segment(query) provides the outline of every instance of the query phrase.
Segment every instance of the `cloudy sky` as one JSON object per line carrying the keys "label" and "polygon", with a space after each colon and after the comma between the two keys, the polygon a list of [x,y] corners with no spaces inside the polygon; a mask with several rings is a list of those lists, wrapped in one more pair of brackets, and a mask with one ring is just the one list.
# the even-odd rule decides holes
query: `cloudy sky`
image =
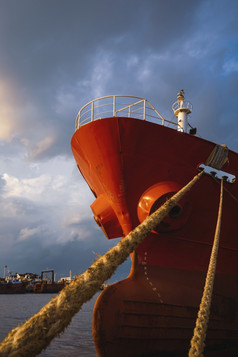
{"label": "cloudy sky", "polygon": [[[238,4],[236,0],[86,0],[0,0],[0,245],[0,277],[5,263],[12,272],[39,272],[47,268],[53,268],[61,276],[69,273],[70,268],[74,274],[83,272],[92,262],[98,253],[102,254],[118,241],[108,241],[94,222],[89,206],[94,199],[88,187],[78,172],[71,150],[70,143],[74,130],[74,122],[79,109],[87,102],[98,97],[111,94],[124,94],[147,98],[165,118],[172,119],[171,107],[179,90],[184,89],[186,97],[193,105],[191,124],[197,127],[200,136],[221,144],[227,144],[230,149],[238,151],[238,24],[237,20]],[[130,264],[128,260],[118,273],[123,275]]]}

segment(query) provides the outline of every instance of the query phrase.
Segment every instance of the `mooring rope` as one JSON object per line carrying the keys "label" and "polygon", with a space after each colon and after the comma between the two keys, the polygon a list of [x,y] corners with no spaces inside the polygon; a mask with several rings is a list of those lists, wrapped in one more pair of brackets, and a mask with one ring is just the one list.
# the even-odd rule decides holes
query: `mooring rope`
{"label": "mooring rope", "polygon": [[201,176],[203,172],[200,172],[185,186],[172,197],[168,200],[156,211],[118,243],[118,244],[101,257],[90,267],[83,274],[78,276],[54,298],[37,313],[31,317],[28,321],[12,330],[0,345],[0,357],[34,357],[49,345],[53,338],[60,334],[70,323],[72,318],[80,309],[83,304],[92,298],[99,289],[104,281],[109,279],[119,265],[125,261],[129,254],[133,252],[148,234],[152,230],[157,226],[180,199],[195,183]]}
{"label": "mooring rope", "polygon": [[206,333],[209,320],[211,302],[212,298],[213,288],[215,277],[216,267],[218,252],[220,235],[221,221],[222,214],[223,192],[223,179],[221,180],[220,199],[216,228],[213,245],[207,274],[202,298],[194,332],[194,334],[191,340],[191,346],[189,352],[189,357],[202,357],[205,345]]}
{"label": "mooring rope", "polygon": [[229,162],[228,157],[229,150],[227,146],[225,145],[216,145],[209,156],[205,163],[205,165],[207,165],[219,170],[221,170],[225,163],[228,162]]}

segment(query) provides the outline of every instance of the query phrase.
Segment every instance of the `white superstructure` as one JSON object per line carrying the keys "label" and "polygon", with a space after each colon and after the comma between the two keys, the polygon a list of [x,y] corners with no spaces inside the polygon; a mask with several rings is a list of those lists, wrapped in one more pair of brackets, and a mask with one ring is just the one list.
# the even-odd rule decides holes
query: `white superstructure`
{"label": "white superstructure", "polygon": [[184,132],[188,132],[187,128],[188,126],[188,116],[192,111],[193,108],[191,103],[190,102],[185,100],[184,97],[184,92],[182,89],[177,95],[177,100],[172,106],[173,111],[178,120],[178,131]]}

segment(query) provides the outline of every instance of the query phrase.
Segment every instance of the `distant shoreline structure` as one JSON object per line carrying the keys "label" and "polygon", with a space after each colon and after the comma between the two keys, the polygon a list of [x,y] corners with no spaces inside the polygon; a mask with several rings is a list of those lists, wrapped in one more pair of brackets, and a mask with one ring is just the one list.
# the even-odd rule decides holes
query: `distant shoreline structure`
{"label": "distant shoreline structure", "polygon": [[17,273],[13,274],[10,272],[6,275],[7,266],[5,264],[3,278],[0,278],[0,294],[14,294],[37,293],[57,293],[63,289],[65,285],[70,283],[72,280],[72,275],[71,271],[69,277],[64,277],[57,281],[55,279],[55,274],[53,269],[47,270],[42,271],[40,275],[35,273],[27,273],[21,274]]}

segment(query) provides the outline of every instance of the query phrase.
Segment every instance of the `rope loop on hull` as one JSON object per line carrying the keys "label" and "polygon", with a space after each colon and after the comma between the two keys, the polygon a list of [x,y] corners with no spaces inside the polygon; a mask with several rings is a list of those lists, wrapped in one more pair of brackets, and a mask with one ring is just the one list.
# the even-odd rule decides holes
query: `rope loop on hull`
{"label": "rope loop on hull", "polygon": [[229,161],[228,158],[228,153],[229,151],[226,145],[216,145],[206,161],[205,164],[219,170],[221,170],[225,163]]}
{"label": "rope loop on hull", "polygon": [[49,345],[52,340],[62,332],[70,323],[72,318],[80,309],[83,304],[92,298],[99,289],[104,281],[109,279],[119,265],[125,261],[129,254],[133,252],[149,233],[156,227],[183,196],[197,181],[203,173],[200,172],[185,186],[161,206],[158,210],[148,217],[137,227],[132,231],[115,246],[93,264],[82,274],[78,276],[54,298],[37,313],[22,325],[12,330],[0,345],[0,357],[32,357],[36,356]]}
{"label": "rope loop on hull", "polygon": [[222,213],[223,195],[223,179],[221,180],[220,199],[219,208],[215,234],[214,239],[208,270],[205,283],[203,294],[194,331],[194,334],[191,340],[191,346],[189,352],[189,357],[202,357],[205,345],[206,333],[209,320],[211,303],[214,283],[219,244]]}

